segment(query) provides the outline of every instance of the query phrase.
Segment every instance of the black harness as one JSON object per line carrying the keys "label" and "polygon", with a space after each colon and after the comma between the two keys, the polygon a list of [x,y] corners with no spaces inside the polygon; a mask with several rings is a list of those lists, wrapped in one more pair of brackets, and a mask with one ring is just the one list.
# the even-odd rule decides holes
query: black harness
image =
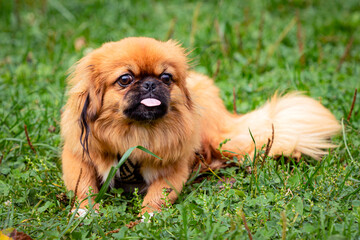
{"label": "black harness", "polygon": [[[114,187],[117,188],[123,188],[125,192],[130,192],[134,191],[135,188],[138,188],[140,194],[141,193],[145,191],[147,187],[145,181],[140,172],[140,164],[135,162],[135,164],[131,159],[127,159],[121,166],[118,171],[120,173],[120,177],[118,173],[115,177],[115,182]],[[120,153],[117,156],[117,160],[120,161],[121,157]]]}

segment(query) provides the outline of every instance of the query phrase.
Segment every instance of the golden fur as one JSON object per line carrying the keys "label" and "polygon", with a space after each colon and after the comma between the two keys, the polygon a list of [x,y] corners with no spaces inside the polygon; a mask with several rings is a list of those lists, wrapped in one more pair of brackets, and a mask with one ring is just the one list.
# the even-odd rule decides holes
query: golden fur
{"label": "golden fur", "polygon": [[[188,70],[187,59],[184,49],[172,41],[163,42],[148,38],[127,38],[120,41],[107,43],[79,61],[69,79],[69,97],[61,118],[61,131],[64,142],[62,157],[63,177],[68,190],[74,190],[82,168],[77,194],[78,199],[85,199],[90,186],[96,193],[100,182],[105,180],[111,167],[117,163],[117,154],[123,155],[130,147],[141,145],[162,158],[162,161],[138,149],[131,154],[130,158],[141,165],[140,171],[148,187],[144,200],[142,213],[161,209],[163,187],[176,189],[168,194],[173,203],[187,180],[195,160],[195,153],[201,153],[209,164],[215,167],[222,163],[217,150],[219,143],[228,138],[232,139],[222,147],[235,153],[240,160],[244,154],[251,154],[255,147],[248,130],[254,135],[257,148],[261,148],[272,135],[272,124],[274,128],[274,141],[269,155],[297,155],[302,153],[318,159],[333,145],[329,142],[330,137],[338,132],[339,124],[333,115],[318,102],[308,97],[295,93],[280,97],[275,95],[269,102],[257,110],[241,116],[230,114],[225,108],[219,96],[219,90],[208,77]],[[129,103],[123,99],[129,88],[120,88],[115,82],[119,76],[130,71],[136,76],[150,75],[159,76],[165,69],[173,75],[174,82],[170,87],[170,104],[168,114],[154,121],[140,122],[128,118],[122,113]],[[89,127],[87,155],[84,151],[84,147],[80,141],[84,134],[84,123]],[[80,119],[85,110],[87,118]],[[82,207],[86,206],[88,202],[83,202]]]}

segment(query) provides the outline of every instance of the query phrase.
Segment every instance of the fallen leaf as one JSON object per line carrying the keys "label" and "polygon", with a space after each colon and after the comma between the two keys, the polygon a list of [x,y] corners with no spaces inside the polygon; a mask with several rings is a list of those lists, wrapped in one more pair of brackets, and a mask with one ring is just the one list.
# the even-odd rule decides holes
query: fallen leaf
{"label": "fallen leaf", "polygon": [[7,228],[9,229],[5,229],[1,231],[0,232],[0,240],[33,240],[30,236],[22,232],[18,232],[16,229],[12,228]]}

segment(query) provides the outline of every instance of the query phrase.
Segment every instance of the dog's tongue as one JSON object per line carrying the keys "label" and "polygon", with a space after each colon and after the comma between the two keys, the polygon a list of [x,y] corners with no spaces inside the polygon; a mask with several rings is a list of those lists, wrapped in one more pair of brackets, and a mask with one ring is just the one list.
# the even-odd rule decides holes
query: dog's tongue
{"label": "dog's tongue", "polygon": [[147,99],[143,99],[141,102],[141,104],[142,104],[148,107],[152,107],[161,105],[161,102],[159,100],[152,98],[145,98]]}

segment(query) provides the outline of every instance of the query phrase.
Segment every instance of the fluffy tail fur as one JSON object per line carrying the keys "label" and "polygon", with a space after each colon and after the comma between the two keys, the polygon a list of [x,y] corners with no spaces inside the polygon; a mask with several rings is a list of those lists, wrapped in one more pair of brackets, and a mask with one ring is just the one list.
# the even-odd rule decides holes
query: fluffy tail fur
{"label": "fluffy tail fur", "polygon": [[[272,124],[274,127],[274,140],[269,154],[274,156],[282,154],[286,156],[305,154],[319,160],[322,155],[326,154],[326,149],[336,147],[330,142],[330,138],[340,130],[340,126],[338,122],[331,112],[315,100],[297,93],[293,93],[280,97],[276,95],[262,107],[259,109],[239,117],[233,117],[231,129],[234,129],[229,133],[223,134],[222,138],[229,138],[232,140],[224,145],[224,149],[228,149],[243,154],[252,154],[256,146],[257,149],[268,143],[268,139],[272,139]],[[255,144],[251,137],[249,130],[254,138]]]}
{"label": "fluffy tail fur", "polygon": [[[271,156],[284,155],[298,158],[303,154],[307,155],[319,160],[321,156],[327,153],[327,149],[335,147],[330,140],[332,136],[339,132],[340,126],[338,122],[331,112],[314,99],[297,93],[292,93],[281,97],[276,94],[262,107],[244,115],[234,115],[229,113],[226,109],[219,95],[219,89],[214,85],[212,80],[205,76],[197,73],[192,72],[188,78],[187,85],[191,92],[193,100],[198,109],[201,119],[200,125],[201,127],[202,141],[200,155],[210,167],[214,169],[224,167],[226,164],[218,150],[219,144],[226,139],[231,139],[221,146],[223,150],[230,150],[223,154],[234,155],[234,154],[227,154],[229,151],[234,153],[240,160],[248,153],[252,157],[255,149],[260,149],[272,139],[273,129],[274,126],[274,137],[269,154]],[[255,143],[250,135],[254,137]]]}

